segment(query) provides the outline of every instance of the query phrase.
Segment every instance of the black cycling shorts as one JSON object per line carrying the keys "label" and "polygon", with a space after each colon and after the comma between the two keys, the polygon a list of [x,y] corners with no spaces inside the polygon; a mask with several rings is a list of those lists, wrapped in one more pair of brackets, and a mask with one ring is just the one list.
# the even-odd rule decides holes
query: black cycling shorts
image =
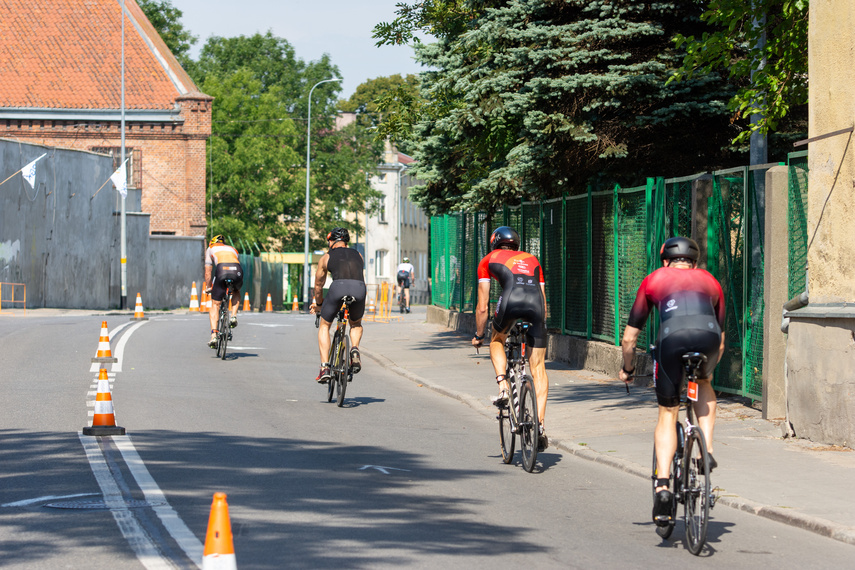
{"label": "black cycling shorts", "polygon": [[405,288],[410,288],[410,280],[409,273],[402,271],[397,274],[397,284]]}
{"label": "black cycling shorts", "polygon": [[364,282],[359,280],[349,279],[340,279],[332,282],[321,306],[321,316],[326,322],[330,323],[335,320],[337,313],[341,306],[343,297],[348,295],[353,296],[356,300],[349,306],[349,319],[351,322],[360,320],[364,314],[367,290]]}
{"label": "black cycling shorts", "polygon": [[527,287],[523,288],[512,288],[506,297],[504,293],[499,298],[492,324],[495,331],[505,335],[518,320],[529,322],[531,326],[528,330],[529,343],[535,348],[545,348],[547,344],[547,334],[545,324],[543,296],[540,287]]}
{"label": "black cycling shorts", "polygon": [[697,373],[698,378],[709,378],[712,374],[720,356],[719,351],[721,344],[721,335],[716,326],[716,330],[694,329],[680,329],[659,340],[654,352],[654,381],[656,394],[659,405],[667,407],[673,407],[679,405],[680,395],[685,374],[683,355],[687,353],[697,352],[706,355],[707,361]]}
{"label": "black cycling shorts", "polygon": [[225,298],[226,293],[225,280],[230,278],[233,282],[233,291],[239,293],[242,286],[243,272],[239,263],[219,263],[215,269],[211,292],[211,296],[212,300],[220,302]]}

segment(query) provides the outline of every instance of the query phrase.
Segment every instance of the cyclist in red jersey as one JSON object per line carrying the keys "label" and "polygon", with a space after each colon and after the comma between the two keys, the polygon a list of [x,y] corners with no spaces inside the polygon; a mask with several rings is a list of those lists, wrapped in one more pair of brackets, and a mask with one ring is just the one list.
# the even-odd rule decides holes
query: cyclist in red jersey
{"label": "cyclist in red jersey", "polygon": [[491,278],[495,278],[502,288],[493,319],[490,343],[490,356],[496,375],[496,381],[500,386],[500,394],[493,402],[499,407],[507,402],[510,387],[505,376],[507,360],[504,348],[506,339],[511,328],[518,319],[532,324],[528,332],[528,345],[531,349],[529,358],[535,389],[540,427],[539,452],[548,447],[548,440],[544,431],[544,421],[548,390],[548,380],[545,367],[545,357],[547,338],[545,323],[546,308],[545,283],[542,269],[536,257],[528,253],[518,251],[520,243],[519,235],[511,227],[503,226],[494,231],[490,238],[491,252],[484,257],[479,264],[477,272],[479,282],[476,312],[476,335],[471,341],[473,346],[480,347],[483,343],[487,320]]}
{"label": "cyclist in red jersey", "polygon": [[712,373],[724,349],[724,332],[725,304],[721,286],[709,272],[696,267],[700,249],[693,240],[683,237],[676,237],[665,240],[660,253],[663,266],[646,277],[639,288],[621,343],[623,362],[619,375],[621,381],[628,382],[632,379],[636,344],[641,331],[652,308],[657,307],[660,321],[659,334],[654,352],[654,381],[659,409],[658,420],[654,435],[657,463],[656,497],[653,510],[653,520],[657,525],[666,526],[670,521],[671,492],[667,489],[671,463],[676,450],[677,444],[674,426],[677,421],[684,371],[682,355],[689,352],[698,352],[706,355],[707,361],[698,372],[698,398],[692,405],[705,438],[709,454],[709,473],[717,464],[713,457],[713,434],[716,410],[716,396],[711,383]]}

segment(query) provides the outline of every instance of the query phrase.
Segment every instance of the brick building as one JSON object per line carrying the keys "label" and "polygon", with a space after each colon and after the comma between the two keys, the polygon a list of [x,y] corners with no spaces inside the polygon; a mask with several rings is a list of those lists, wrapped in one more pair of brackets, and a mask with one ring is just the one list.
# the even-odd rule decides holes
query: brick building
{"label": "brick building", "polygon": [[[5,0],[0,8],[0,137],[44,145],[113,154],[118,167],[121,141],[121,2],[114,0],[47,0],[43,2]],[[201,93],[164,43],[134,0],[126,0],[125,35],[125,142],[128,161],[128,210],[138,209],[151,215],[151,234],[204,237],[207,225],[205,211],[206,142],[211,133],[211,97]]]}

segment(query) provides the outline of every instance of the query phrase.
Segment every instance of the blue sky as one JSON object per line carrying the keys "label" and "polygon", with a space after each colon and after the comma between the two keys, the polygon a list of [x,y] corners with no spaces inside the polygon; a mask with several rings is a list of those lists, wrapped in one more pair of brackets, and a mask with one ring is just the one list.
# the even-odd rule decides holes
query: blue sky
{"label": "blue sky", "polygon": [[199,40],[191,54],[195,59],[207,38],[212,35],[230,37],[268,31],[287,40],[294,46],[297,57],[307,62],[317,60],[325,53],[329,53],[332,63],[339,67],[343,76],[341,98],[349,98],[358,85],[369,79],[396,74],[418,73],[422,68],[412,59],[412,49],[407,46],[375,47],[371,34],[374,26],[381,21],[391,21],[395,14],[395,5],[403,0],[204,0],[171,0],[172,5],[183,12],[182,23]]}

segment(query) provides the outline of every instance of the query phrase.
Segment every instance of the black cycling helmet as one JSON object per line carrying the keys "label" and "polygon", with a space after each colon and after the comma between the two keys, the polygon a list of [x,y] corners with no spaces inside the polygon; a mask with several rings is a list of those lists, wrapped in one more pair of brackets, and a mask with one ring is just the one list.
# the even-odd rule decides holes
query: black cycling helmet
{"label": "black cycling helmet", "polygon": [[341,241],[348,244],[350,238],[348,230],[340,227],[336,227],[329,232],[327,236],[327,241]]}
{"label": "black cycling helmet", "polygon": [[518,250],[520,245],[520,238],[518,233],[513,229],[507,226],[501,226],[492,232],[490,239],[490,246],[492,251],[502,246],[510,246],[507,248],[514,250]]}
{"label": "black cycling helmet", "polygon": [[699,248],[696,242],[689,238],[679,236],[670,238],[663,243],[660,253],[660,258],[662,261],[680,258],[688,259],[696,263],[699,258]]}

